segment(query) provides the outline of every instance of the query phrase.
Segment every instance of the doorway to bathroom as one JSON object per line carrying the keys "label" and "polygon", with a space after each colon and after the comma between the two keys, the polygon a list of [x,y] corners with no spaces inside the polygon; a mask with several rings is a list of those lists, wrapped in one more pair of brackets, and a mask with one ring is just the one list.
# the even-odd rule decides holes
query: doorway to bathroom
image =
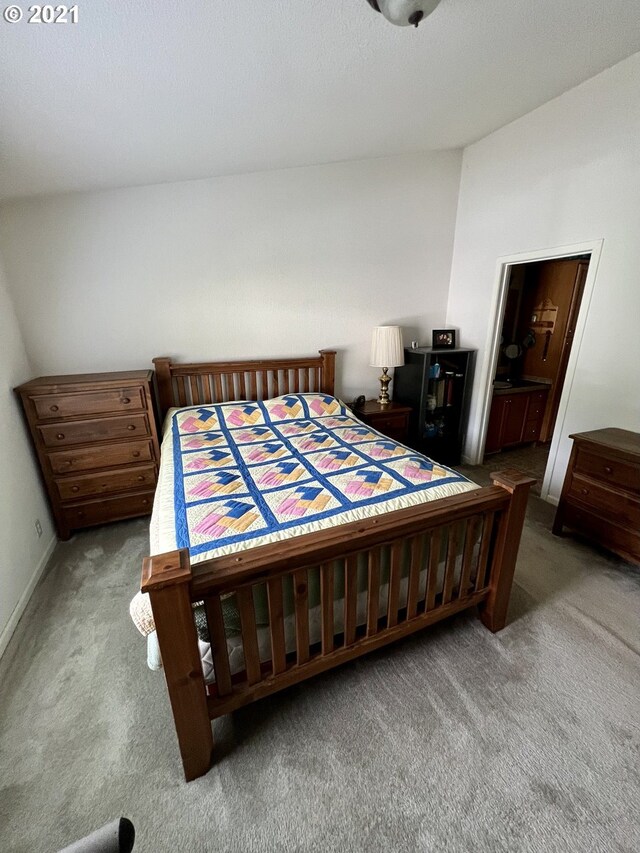
{"label": "doorway to bathroom", "polygon": [[513,467],[536,478],[535,491],[540,494],[549,457],[552,436],[555,428],[590,261],[590,252],[577,255],[542,259],[511,264],[508,268],[492,386],[484,451],[483,464],[493,468]]}

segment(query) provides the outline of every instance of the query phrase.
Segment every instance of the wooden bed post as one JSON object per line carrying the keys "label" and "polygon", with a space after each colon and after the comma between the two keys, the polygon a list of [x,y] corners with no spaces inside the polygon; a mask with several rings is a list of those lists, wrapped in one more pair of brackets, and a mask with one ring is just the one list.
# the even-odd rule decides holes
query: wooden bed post
{"label": "wooden bed post", "polygon": [[157,357],[152,359],[155,368],[161,423],[170,407],[174,406],[171,373],[171,359],[168,357]]}
{"label": "wooden bed post", "polygon": [[183,549],[144,559],[141,589],[150,595],[158,639],[186,780],[190,781],[206,773],[212,764],[213,738],[206,697],[206,691],[198,645],[189,588],[192,576],[187,549]]}
{"label": "wooden bed post", "polygon": [[322,384],[319,390],[323,393],[334,396],[335,392],[335,364],[336,350],[319,350],[322,362]]}
{"label": "wooden bed post", "polygon": [[512,469],[497,473],[491,473],[492,482],[511,493],[511,499],[508,507],[502,515],[496,536],[490,573],[489,596],[479,605],[480,617],[484,625],[492,632],[500,631],[505,626],[508,606],[530,487],[536,480]]}

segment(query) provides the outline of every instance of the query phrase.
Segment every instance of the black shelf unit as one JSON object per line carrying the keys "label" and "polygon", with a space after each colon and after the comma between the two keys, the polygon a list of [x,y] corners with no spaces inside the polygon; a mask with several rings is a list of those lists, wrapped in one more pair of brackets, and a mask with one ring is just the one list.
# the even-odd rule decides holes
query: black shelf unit
{"label": "black shelf unit", "polygon": [[462,348],[436,349],[429,346],[415,349],[405,348],[405,365],[395,369],[393,384],[393,401],[412,407],[409,427],[409,445],[438,462],[449,465],[459,465],[467,420],[476,350]]}

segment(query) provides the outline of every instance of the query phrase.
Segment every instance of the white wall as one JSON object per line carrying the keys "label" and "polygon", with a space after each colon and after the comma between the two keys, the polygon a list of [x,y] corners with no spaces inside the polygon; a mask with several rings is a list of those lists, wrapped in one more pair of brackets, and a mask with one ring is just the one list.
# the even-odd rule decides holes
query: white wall
{"label": "white wall", "polygon": [[405,340],[429,340],[431,328],[441,326],[445,317],[461,159],[460,151],[425,154],[13,202],[4,206],[0,236],[10,285],[28,353],[38,372],[69,372],[147,367],[154,355],[170,355],[190,360],[312,354],[321,347],[339,348],[338,389],[346,396],[377,390],[377,371],[367,365],[372,326],[395,322],[405,327]]}
{"label": "white wall", "polygon": [[558,420],[550,457],[555,460],[550,487],[551,498],[559,496],[570,449],[569,433],[610,426],[640,430],[640,385],[637,372],[640,361],[640,67],[640,54],[635,55],[465,150],[464,155],[446,324],[461,327],[464,343],[478,347],[481,352],[476,377],[466,452],[473,459],[480,445],[481,381],[486,376],[491,302],[497,283],[497,259],[514,254],[603,239],[603,246],[580,349],[571,353],[577,365],[573,386],[565,388],[561,409],[567,403],[565,418]]}
{"label": "white wall", "polygon": [[[12,388],[33,376],[19,331],[12,303],[6,285],[4,271],[0,262],[0,340],[2,344],[2,357],[0,361],[0,496],[0,655],[2,654],[51,551],[55,540],[53,530],[31,452],[27,432],[20,414],[19,405]],[[34,524],[36,519],[40,519],[44,533],[38,538]]]}

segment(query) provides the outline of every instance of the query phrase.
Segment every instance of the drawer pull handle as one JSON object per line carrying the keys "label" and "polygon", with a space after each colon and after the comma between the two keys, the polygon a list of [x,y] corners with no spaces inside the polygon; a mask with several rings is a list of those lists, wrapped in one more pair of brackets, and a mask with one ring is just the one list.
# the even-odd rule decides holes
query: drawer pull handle
{"label": "drawer pull handle", "polygon": [[145,505],[146,505],[150,502],[146,498],[142,500],[142,504]]}
{"label": "drawer pull handle", "polygon": [[50,407],[50,411],[55,412],[57,412],[59,408],[57,405],[53,405]]}
{"label": "drawer pull handle", "polygon": [[132,455],[134,458],[138,458],[140,455],[140,451],[134,451],[133,450]]}
{"label": "drawer pull handle", "polygon": [[57,439],[60,440],[64,439],[65,437],[66,436],[62,433],[58,433],[56,436]]}
{"label": "drawer pull handle", "polygon": [[123,404],[127,404],[131,402],[129,397],[122,397],[120,401]]}
{"label": "drawer pull handle", "polygon": [[586,495],[590,494],[589,493],[589,489],[585,488],[582,488],[581,490],[581,494]]}
{"label": "drawer pull handle", "polygon": [[604,468],[604,472],[609,475],[610,475],[614,472],[613,471],[612,467],[609,466],[605,466]]}
{"label": "drawer pull handle", "polygon": [[127,430],[132,431],[133,431],[136,429],[135,425],[131,424],[127,426]]}
{"label": "drawer pull handle", "polygon": [[79,486],[75,485],[71,487],[71,491],[74,492],[78,492],[79,490]]}
{"label": "drawer pull handle", "polygon": [[83,511],[80,511],[77,514],[79,519],[80,518],[84,518],[84,514],[85,515]]}
{"label": "drawer pull handle", "polygon": [[145,478],[144,475],[139,475],[137,479],[141,482],[144,482]]}

